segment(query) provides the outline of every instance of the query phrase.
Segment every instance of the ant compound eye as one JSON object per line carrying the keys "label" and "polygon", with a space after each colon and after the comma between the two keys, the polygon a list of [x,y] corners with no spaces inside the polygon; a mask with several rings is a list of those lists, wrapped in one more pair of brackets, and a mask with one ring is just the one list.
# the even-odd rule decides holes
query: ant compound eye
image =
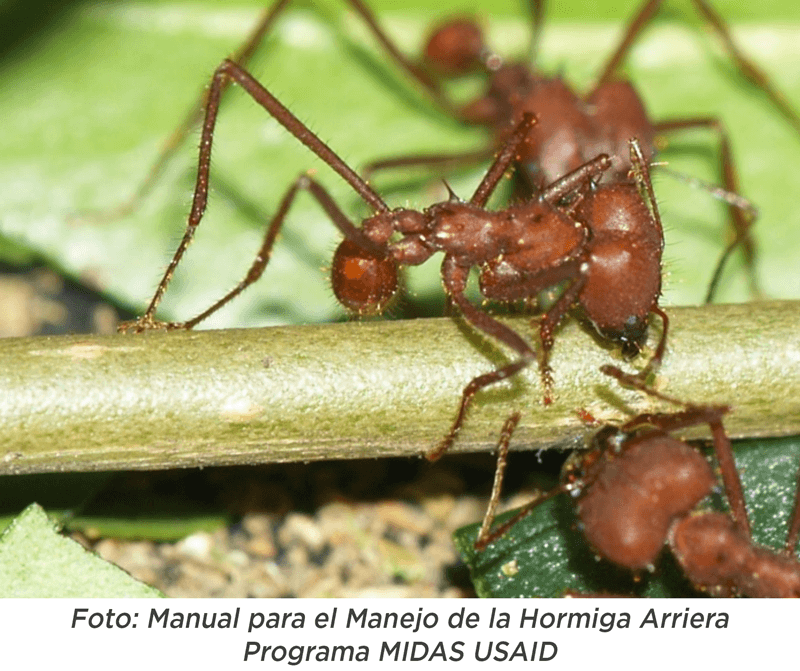
{"label": "ant compound eye", "polygon": [[632,314],[626,321],[625,326],[621,334],[619,334],[619,340],[622,345],[622,352],[624,357],[631,358],[639,354],[645,343],[647,338],[648,322],[647,318],[642,319]]}
{"label": "ant compound eye", "polygon": [[467,19],[456,19],[442,25],[433,32],[426,45],[424,52],[424,61],[426,65],[436,72],[444,76],[459,76],[479,67],[481,63],[481,57],[484,51],[484,41],[482,31],[474,21]]}
{"label": "ant compound eye", "polygon": [[394,295],[398,286],[398,277],[397,264],[392,257],[379,257],[348,240],[343,240],[336,250],[332,265],[332,284],[334,293],[341,304],[353,311],[361,313],[380,312]]}
{"label": "ant compound eye", "polygon": [[647,318],[642,319],[634,315],[628,317],[621,329],[615,328],[603,328],[595,324],[596,328],[603,337],[619,344],[623,356],[627,359],[631,359],[637,356],[643,348],[647,339],[648,327],[648,322]]}

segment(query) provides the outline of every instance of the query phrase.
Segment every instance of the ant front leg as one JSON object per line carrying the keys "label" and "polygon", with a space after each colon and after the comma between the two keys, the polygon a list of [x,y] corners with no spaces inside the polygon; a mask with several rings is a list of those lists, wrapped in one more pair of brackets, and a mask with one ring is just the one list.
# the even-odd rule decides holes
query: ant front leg
{"label": "ant front leg", "polygon": [[[154,309],[152,305],[145,314],[137,320],[121,324],[119,328],[120,332],[139,332],[155,328],[164,328],[168,330],[184,329],[189,330],[206,319],[260,279],[269,261],[274,243],[298,191],[303,190],[308,191],[318,202],[334,224],[345,236],[356,250],[360,250],[358,256],[363,268],[366,259],[375,259],[383,271],[388,266],[389,277],[384,275],[379,281],[380,285],[371,289],[376,296],[371,302],[380,306],[386,303],[394,294],[398,283],[395,263],[380,263],[387,258],[385,250],[370,240],[350,222],[323,187],[307,175],[301,175],[291,186],[281,201],[277,211],[266,232],[262,245],[245,277],[231,290],[202,313],[185,322],[159,322],[154,319]],[[334,278],[334,289],[336,289],[336,278]]]}
{"label": "ant front leg", "polygon": [[[110,210],[85,213],[78,218],[100,221],[111,221],[128,216],[137,211],[151,192],[166,167],[201,120],[210,102],[210,90],[206,87],[186,114],[183,120],[165,141],[154,163],[129,199]],[[424,69],[404,56],[380,26],[375,16],[361,0],[344,0],[364,21],[377,40],[398,65],[423,86],[438,105],[449,113],[456,114],[450,101],[443,96],[436,81],[430,77]],[[244,43],[227,58],[241,67],[246,68],[266,36],[273,28],[277,20],[290,4],[291,0],[277,0],[270,8],[264,11]],[[481,152],[480,158],[475,158],[471,162],[481,161],[488,152]],[[224,92],[230,81],[223,86]]]}
{"label": "ant front leg", "polygon": [[[375,212],[389,213],[389,208],[376,192],[336,154],[248,73],[233,61],[226,60],[216,70],[210,86],[199,151],[198,171],[192,205],[184,235],[158,286],[144,315],[135,322],[122,325],[119,330],[136,332],[156,328],[186,328],[197,323],[206,313],[185,324],[165,324],[156,321],[154,317],[157,308],[175,271],[193,238],[207,206],[212,142],[222,93],[232,82],[238,84],[288,131],[315,153],[343,178]],[[349,240],[358,242],[377,256],[383,256],[386,250],[370,241],[348,221],[327,194],[313,180],[301,178],[295,186],[305,188],[312,192],[334,222]],[[291,188],[282,205],[287,208],[295,195]],[[275,235],[283,217],[280,210],[275,223]],[[269,249],[274,239],[270,240],[271,225],[264,245]],[[222,304],[241,291],[243,287],[222,300]],[[258,260],[254,267],[262,265]],[[265,254],[264,265],[269,254]]]}
{"label": "ant front leg", "polygon": [[511,377],[526,367],[536,359],[536,354],[520,335],[510,328],[472,305],[463,294],[470,268],[459,266],[453,256],[446,256],[442,266],[442,274],[443,282],[449,295],[461,311],[466,320],[481,331],[505,344],[519,354],[520,358],[505,366],[488,373],[476,377],[464,388],[458,412],[449,432],[437,447],[425,454],[426,458],[430,461],[438,460],[451,446],[461,429],[468,409],[474,397],[481,389]]}

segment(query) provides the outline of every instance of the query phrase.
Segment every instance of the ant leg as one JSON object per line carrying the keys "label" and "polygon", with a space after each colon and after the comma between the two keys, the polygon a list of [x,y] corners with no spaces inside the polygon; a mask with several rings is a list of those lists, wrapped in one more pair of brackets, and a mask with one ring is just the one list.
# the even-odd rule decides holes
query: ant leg
{"label": "ant leg", "polygon": [[[734,239],[723,252],[717,264],[708,289],[705,302],[711,302],[724,266],[728,258],[737,245],[742,244],[745,261],[750,278],[751,292],[754,296],[760,296],[755,270],[755,244],[749,230],[757,218],[757,210],[747,201],[729,200],[729,218],[734,231]],[[716,133],[719,139],[721,168],[724,189],[731,194],[739,194],[738,177],[730,146],[728,135],[720,120],[714,117],[704,118],[680,119],[663,121],[654,124],[655,133],[663,133],[692,128],[707,128]]]}
{"label": "ant leg", "polygon": [[660,367],[666,348],[668,329],[669,331],[669,319],[666,313],[657,305],[652,307],[651,312],[659,315],[662,322],[662,327],[660,339],[655,351],[650,360],[640,372],[639,376],[642,381],[646,380],[648,376]]}
{"label": "ant leg", "polygon": [[620,427],[624,431],[629,431],[641,425],[651,425],[665,432],[669,432],[706,423],[711,429],[715,455],[719,466],[726,494],[734,521],[741,531],[750,536],[750,525],[745,503],[744,491],[734,458],[730,441],[722,423],[722,418],[731,408],[727,406],[693,405],[663,394],[647,386],[639,376],[627,374],[615,366],[603,365],[600,371],[618,380],[621,384],[635,388],[649,395],[674,404],[683,406],[686,410],[676,413],[644,413],[633,418]]}
{"label": "ant leg", "polygon": [[[516,159],[520,145],[526,141],[529,131],[537,122],[535,115],[529,112],[524,112],[521,120],[506,141],[471,198],[470,203],[479,207],[485,206],[486,202],[496,188],[498,183]],[[411,156],[374,162],[367,167],[367,171],[373,171],[380,168],[404,166],[419,164],[435,165],[441,162],[448,162],[454,159],[459,160],[466,158],[482,158],[490,153],[486,151],[456,155],[445,155]]]}
{"label": "ant leg", "polygon": [[375,37],[384,49],[400,68],[405,71],[424,88],[437,104],[449,113],[457,114],[456,109],[450,100],[443,95],[438,82],[432,78],[427,72],[400,52],[393,40],[391,40],[378,23],[377,19],[368,7],[360,0],[344,0],[353,7],[355,12],[359,14]]}
{"label": "ant leg", "polygon": [[[248,72],[232,61],[226,60],[215,70],[208,93],[208,101],[200,144],[200,153],[192,207],[183,237],[154,293],[146,312],[136,323],[136,330],[160,327],[153,317],[160,302],[203,217],[208,199],[208,187],[211,164],[211,147],[222,93],[231,82],[238,84],[281,125],[339,174],[365,202],[378,212],[388,212],[389,208],[380,196],[326,144],[310,131],[306,125],[287,109]],[[360,232],[352,234],[360,237]],[[341,221],[336,225],[342,227]]]}
{"label": "ant leg", "polygon": [[608,155],[602,153],[544,188],[539,195],[539,198],[551,204],[555,203],[571,193],[577,191],[579,192],[590,187],[593,180],[597,179],[608,169],[612,166],[612,162]]}
{"label": "ant leg", "polygon": [[496,188],[498,183],[518,156],[517,155],[520,145],[525,142],[530,129],[536,124],[536,118],[532,113],[526,112],[522,114],[522,119],[506,141],[471,198],[470,204],[480,207],[484,207],[488,199]]}
{"label": "ant leg", "polygon": [[207,140],[210,149],[210,144],[219,104],[219,91],[231,80],[239,85],[278,122],[289,132],[341,176],[363,200],[377,212],[388,212],[389,208],[380,196],[326,144],[321,140],[248,72],[237,64],[227,59],[217,69],[213,76],[201,141],[201,155]]}
{"label": "ant leg", "polygon": [[519,420],[519,414],[515,413],[507,419],[503,427],[498,447],[498,459],[490,502],[484,517],[478,536],[474,545],[475,550],[480,551],[484,550],[487,546],[503,536],[510,529],[541,504],[557,495],[568,491],[564,485],[559,485],[547,492],[540,492],[514,515],[502,524],[493,529],[491,528],[494,521],[496,508],[499,502],[507,460],[510,439]]}
{"label": "ant leg", "polygon": [[592,89],[593,90],[613,80],[621,63],[627,55],[631,47],[641,32],[657,12],[662,0],[647,0],[641,7],[636,15],[629,23],[622,39],[602,70]]}
{"label": "ant leg", "polygon": [[[165,142],[156,159],[137,189],[128,200],[110,210],[84,214],[80,217],[99,221],[112,221],[129,215],[138,210],[150,193],[167,166],[192,131],[202,119],[203,110],[208,107],[210,91],[205,87],[196,103],[192,106],[182,121]],[[449,113],[459,116],[458,111],[448,99],[440,92],[438,83],[434,80],[421,68],[407,59],[387,36],[368,7],[359,0],[343,0],[348,4],[360,15],[381,45],[397,64],[426,89],[440,107]],[[280,14],[285,10],[291,0],[277,0],[269,10],[265,10],[258,22],[247,39],[228,59],[245,68]],[[223,90],[229,86],[228,81]]]}
{"label": "ant leg", "polygon": [[[209,89],[205,86],[201,94],[185,116],[183,120],[165,141],[157,157],[138,187],[126,201],[108,210],[80,214],[78,218],[102,222],[110,222],[130,215],[138,210],[149,195],[165,169],[189,135],[202,119],[203,111],[207,106],[209,98]],[[245,68],[280,12],[288,5],[290,0],[279,0],[269,10],[265,10],[247,40],[230,56],[231,60]]]}
{"label": "ant leg", "polygon": [[539,363],[542,380],[545,391],[544,404],[549,405],[552,401],[551,395],[553,384],[552,371],[549,364],[549,358],[554,342],[554,332],[565,315],[578,302],[578,297],[586,282],[586,276],[582,268],[587,264],[581,263],[579,267],[579,275],[562,293],[554,305],[550,307],[538,321],[540,338],[542,347]]}
{"label": "ant leg", "polygon": [[734,459],[730,440],[726,433],[721,420],[708,422],[712,432],[715,455],[720,468],[722,478],[729,504],[731,508],[731,514],[737,527],[750,538],[751,530],[745,502],[744,492],[739,474]]}
{"label": "ant leg", "polygon": [[527,51],[529,63],[532,70],[535,70],[536,60],[537,62],[539,48],[541,41],[542,28],[544,19],[544,10],[545,0],[528,0],[528,10],[530,14],[531,28],[531,32]]}
{"label": "ant leg", "polygon": [[[653,218],[658,228],[658,234],[663,250],[663,229],[657,200],[654,191],[651,179],[648,162],[645,158],[638,139],[632,138],[629,142],[631,163],[635,178],[640,188],[646,192]],[[669,318],[656,302],[651,308],[651,312],[658,314],[662,321],[662,330],[659,343],[653,356],[640,373],[640,377],[644,380],[656,369],[660,366],[666,349],[667,337],[669,329]]]}
{"label": "ant leg", "polygon": [[735,43],[728,27],[723,19],[706,0],[691,0],[699,12],[715,31],[723,42],[723,46],[744,76],[763,91],[790,124],[800,134],[800,116],[784,95],[775,88],[768,76],[747,57],[743,53]]}
{"label": "ant leg", "polygon": [[[287,214],[299,190],[306,190],[314,196],[334,223],[347,238],[376,255],[381,256],[386,252],[367,237],[347,219],[324,188],[318,183],[307,175],[301,175],[289,189],[283,198],[267,230],[261,247],[245,277],[231,290],[202,313],[185,322],[153,323],[171,330],[178,329],[191,329],[217,311],[260,279],[269,261],[274,243]],[[149,327],[149,322],[144,324],[143,319],[122,323],[119,328],[120,332],[141,331]]]}
{"label": "ant leg", "polygon": [[501,431],[497,449],[498,454],[497,463],[492,490],[488,506],[474,546],[477,551],[485,548],[489,541],[487,539],[490,535],[490,530],[495,518],[495,513],[501,496],[503,479],[506,467],[510,440],[519,421],[520,413],[514,413],[506,420]]}
{"label": "ant leg", "polygon": [[[192,205],[184,235],[158,286],[144,315],[134,323],[133,330],[140,331],[164,326],[155,321],[154,314],[179,263],[186,251],[202,218],[207,204],[212,141],[222,93],[231,82],[238,84],[278,122],[334,170],[376,211],[388,212],[389,208],[375,191],[336,154],[248,73],[233,61],[225,60],[215,71],[208,94],[208,99],[201,137],[197,176]],[[359,238],[361,234],[350,224],[345,224],[331,216],[346,236]],[[348,226],[353,230],[348,232]]]}
{"label": "ant leg", "polygon": [[643,188],[647,194],[653,216],[658,228],[658,234],[662,241],[662,249],[663,247],[663,229],[657,199],[655,195],[650,175],[649,165],[643,154],[640,144],[637,138],[631,138],[629,141],[629,147],[631,163],[634,171],[634,176],[640,188]]}
{"label": "ant leg", "polygon": [[443,282],[452,301],[458,306],[466,320],[481,331],[505,344],[519,354],[520,358],[505,366],[488,373],[476,377],[464,388],[458,412],[449,432],[437,447],[426,453],[425,457],[430,461],[438,460],[450,447],[460,431],[468,409],[476,393],[485,387],[509,378],[527,366],[536,358],[536,354],[520,335],[510,328],[472,305],[463,294],[470,268],[458,266],[452,256],[446,256],[442,268]]}
{"label": "ant leg", "polygon": [[[205,87],[196,103],[191,107],[184,119],[168,138],[162,147],[157,158],[136,190],[128,200],[110,210],[82,215],[86,218],[101,221],[112,221],[129,215],[138,210],[150,193],[165,169],[189,135],[201,120],[203,111],[207,107],[209,100],[209,90]],[[386,51],[398,64],[426,89],[440,107],[452,114],[458,115],[457,111],[449,100],[442,95],[436,82],[428,76],[426,72],[403,56],[381,28],[372,12],[359,0],[345,0],[362,18]],[[291,0],[278,0],[271,8],[265,11],[247,39],[228,59],[245,68],[278,17],[289,4]]]}
{"label": "ant leg", "polygon": [[[729,56],[746,78],[763,91],[790,124],[800,133],[800,117],[782,93],[776,89],[767,75],[746,56],[735,43],[728,27],[723,19],[706,0],[692,0],[695,9],[717,34]],[[632,45],[642,31],[651,20],[661,5],[663,0],[648,0],[642,4],[639,11],[630,22],[620,43],[609,59],[597,80],[595,88],[614,79],[621,63],[627,55]]]}

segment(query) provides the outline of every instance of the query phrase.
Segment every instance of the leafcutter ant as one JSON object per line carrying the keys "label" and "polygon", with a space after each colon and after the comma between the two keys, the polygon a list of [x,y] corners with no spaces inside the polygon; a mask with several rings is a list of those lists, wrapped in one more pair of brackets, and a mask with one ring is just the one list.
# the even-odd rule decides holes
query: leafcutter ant
{"label": "leafcutter ant", "polygon": [[[753,246],[748,229],[756,214],[751,204],[737,195],[738,182],[726,131],[718,118],[709,116],[651,121],[637,92],[629,82],[618,80],[618,71],[638,37],[659,9],[662,0],[646,0],[631,20],[622,39],[586,95],[577,95],[561,77],[543,75],[536,67],[535,60],[507,62],[487,45],[476,20],[461,18],[446,22],[433,31],[418,61],[405,56],[361,0],[345,1],[363,20],[387,54],[422,87],[445,112],[466,123],[489,127],[494,139],[485,148],[456,155],[409,156],[370,163],[371,169],[418,164],[438,165],[491,157],[512,131],[524,111],[534,112],[540,120],[520,160],[521,168],[516,174],[526,176],[521,191],[526,197],[600,153],[608,153],[614,164],[602,178],[606,181],[625,180],[631,167],[627,147],[628,139],[637,138],[648,162],[665,134],[691,128],[707,128],[718,136],[723,187],[715,193],[727,201],[736,236],[721,257],[709,286],[707,300],[711,300],[724,263],[736,244],[743,244],[754,289]],[[791,106],[735,43],[724,21],[706,0],[692,0],[696,10],[719,37],[725,49],[740,71],[759,86],[799,131],[800,120]],[[131,212],[148,192],[165,162],[199,117],[205,96],[174,135],[136,195],[116,212]],[[475,69],[487,77],[484,93],[465,105],[451,98],[443,83]],[[288,0],[279,0],[267,11],[246,42],[232,59],[244,66],[282,12],[291,4]],[[532,34],[532,54],[536,51],[543,24],[544,0],[528,0]]]}
{"label": "leafcutter ant", "polygon": [[[533,61],[506,61],[487,45],[479,24],[472,18],[457,18],[441,24],[430,33],[418,66],[412,69],[387,46],[387,50],[430,94],[440,107],[465,123],[483,125],[491,130],[495,143],[501,143],[524,111],[534,112],[541,122],[533,128],[526,152],[521,157],[519,175],[527,181],[520,189],[537,188],[601,152],[612,156],[613,166],[602,178],[607,181],[625,180],[631,168],[627,147],[629,138],[639,139],[646,160],[650,161],[659,146],[666,146],[665,134],[700,127],[714,132],[718,139],[723,189],[707,188],[729,203],[729,216],[735,233],[734,240],[724,249],[709,284],[705,302],[711,302],[726,260],[738,244],[742,244],[754,294],[758,294],[754,268],[754,246],[749,231],[757,213],[752,204],[738,195],[739,185],[727,132],[719,117],[701,116],[651,121],[641,97],[631,82],[620,78],[619,69],[640,34],[658,11],[664,0],[645,0],[629,23],[623,37],[587,93],[578,95],[561,76],[546,76],[537,70]],[[800,117],[762,71],[739,49],[722,18],[706,0],[692,0],[693,6],[720,39],[729,57],[744,76],[761,89],[799,133]],[[442,165],[479,160],[481,151],[453,155],[437,154],[408,156],[375,161],[367,167],[370,172],[391,167],[422,165]],[[440,83],[478,70],[487,78],[484,93],[464,105],[452,100]],[[535,55],[543,21],[545,0],[528,0],[532,28],[531,53]],[[417,74],[420,68],[430,76]],[[383,43],[385,39],[374,29]]]}
{"label": "leafcutter ant", "polygon": [[[444,441],[426,456],[435,460],[448,448],[461,428],[468,407],[478,391],[515,374],[538,358],[546,403],[551,402],[552,377],[548,361],[556,327],[570,309],[578,305],[604,338],[620,343],[626,355],[636,353],[645,341],[649,312],[656,312],[663,320],[662,338],[646,370],[659,364],[666,346],[667,320],[657,303],[660,292],[663,234],[646,162],[636,141],[631,144],[633,172],[637,181],[596,185],[613,162],[603,153],[545,187],[534,199],[494,212],[485,209],[487,200],[529,140],[535,117],[526,112],[468,202],[451,193],[450,199],[419,211],[406,208],[393,209],[353,170],[246,71],[228,59],[218,67],[211,84],[201,140],[197,182],[186,231],[143,317],[121,326],[121,330],[138,331],[155,328],[192,328],[256,281],[266,268],[275,238],[299,190],[310,193],[345,237],[333,257],[332,278],[334,292],[342,304],[359,313],[381,308],[397,290],[398,266],[420,265],[438,251],[445,253],[441,272],[446,294],[471,325],[509,347],[519,357],[510,363],[473,379],[464,389],[456,418]],[[266,233],[262,246],[244,279],[208,309],[189,321],[178,323],[156,322],[154,313],[201,220],[207,204],[211,149],[220,98],[229,81],[235,82],[301,142],[339,174],[375,213],[356,228],[320,184],[304,173],[287,191]],[[481,291],[487,299],[512,300],[533,296],[559,283],[566,283],[561,294],[539,321],[541,348],[539,355],[518,333],[475,306],[464,295],[471,268],[481,268]],[[639,184],[650,204],[650,210],[639,190]]]}
{"label": "leafcutter ant", "polygon": [[[695,588],[715,596],[787,597],[800,595],[800,561],[794,556],[800,525],[800,497],[796,498],[783,553],[760,547],[753,542],[741,482],[722,421],[731,407],[684,403],[646,387],[639,377],[631,376],[612,366],[603,366],[602,371],[622,382],[663,400],[682,406],[680,412],[639,414],[620,427],[604,426],[591,438],[590,449],[567,459],[559,486],[540,495],[499,526],[492,528],[507,460],[509,442],[520,415],[514,413],[506,422],[501,433],[496,475],[491,500],[474,548],[482,550],[502,536],[541,503],[563,493],[573,498],[578,525],[587,542],[599,556],[635,572],[652,571],[665,544],[669,546],[681,570]],[[703,510],[699,505],[717,486],[714,471],[699,450],[669,434],[675,431],[704,423],[709,426],[729,508],[728,514]]]}

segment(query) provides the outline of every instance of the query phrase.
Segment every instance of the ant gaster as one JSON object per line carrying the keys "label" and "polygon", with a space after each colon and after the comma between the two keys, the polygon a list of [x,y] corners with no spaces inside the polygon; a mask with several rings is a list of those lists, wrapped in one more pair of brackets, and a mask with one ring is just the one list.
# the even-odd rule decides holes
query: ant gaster
{"label": "ant gaster", "polygon": [[[796,502],[783,554],[756,546],[752,541],[741,482],[722,421],[730,407],[682,403],[644,386],[640,379],[609,365],[600,370],[624,383],[666,401],[684,406],[679,412],[637,415],[620,427],[605,426],[593,436],[589,450],[577,454],[566,463],[559,486],[535,499],[506,522],[492,529],[508,453],[508,445],[520,415],[514,414],[506,422],[501,433],[497,469],[491,501],[474,546],[480,551],[506,533],[517,522],[545,500],[566,492],[575,499],[575,510],[583,535],[598,555],[633,571],[652,570],[657,557],[667,543],[690,583],[714,596],[800,597],[800,562],[794,555],[800,524],[800,496]],[[698,450],[670,435],[671,431],[706,423],[711,429],[716,455],[731,513],[696,512],[696,507],[717,485],[712,467]]]}
{"label": "ant gaster", "polygon": [[[633,182],[595,186],[612,162],[607,155],[599,155],[546,187],[534,199],[491,213],[484,205],[525,144],[536,119],[526,112],[468,202],[453,197],[421,211],[404,208],[390,209],[380,196],[356,173],[245,70],[228,59],[217,68],[211,83],[201,139],[197,181],[186,231],[144,315],[135,322],[121,325],[120,330],[137,331],[154,328],[192,328],[257,280],[264,271],[276,236],[299,189],[309,191],[345,237],[334,257],[332,276],[334,292],[343,304],[359,312],[381,307],[396,290],[398,265],[419,265],[439,251],[444,253],[441,274],[446,293],[470,324],[512,349],[519,357],[510,363],[473,379],[464,389],[456,418],[444,441],[426,456],[437,459],[455,439],[474,395],[483,388],[514,375],[537,358],[536,353],[518,333],[470,303],[464,294],[471,267],[482,267],[481,288],[486,297],[507,300],[534,296],[544,289],[565,281],[564,291],[538,322],[542,348],[538,356],[546,403],[551,401],[552,377],[548,361],[556,327],[573,306],[580,305],[589,320],[606,336],[621,342],[626,352],[637,352],[644,339],[649,312],[660,314],[664,324],[661,340],[647,370],[660,363],[666,342],[667,320],[657,303],[660,292],[660,258],[664,242],[646,161],[636,143],[632,143],[634,173],[650,200],[651,214]],[[182,323],[159,323],[153,315],[203,215],[207,203],[211,148],[221,93],[231,80],[236,83],[298,139],[338,173],[375,212],[356,228],[320,184],[306,174],[297,179],[280,203],[255,260],[243,281],[199,316]]]}

